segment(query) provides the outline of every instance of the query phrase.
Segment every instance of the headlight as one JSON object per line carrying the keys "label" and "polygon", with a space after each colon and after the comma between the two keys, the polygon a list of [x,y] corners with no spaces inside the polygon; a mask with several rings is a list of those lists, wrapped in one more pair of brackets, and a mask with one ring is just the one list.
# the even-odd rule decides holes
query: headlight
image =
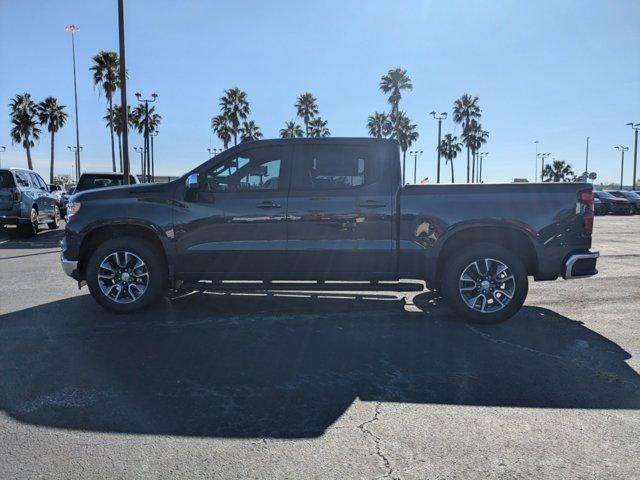
{"label": "headlight", "polygon": [[79,202],[75,202],[69,201],[67,205],[67,218],[71,217],[79,211],[81,207],[81,203]]}

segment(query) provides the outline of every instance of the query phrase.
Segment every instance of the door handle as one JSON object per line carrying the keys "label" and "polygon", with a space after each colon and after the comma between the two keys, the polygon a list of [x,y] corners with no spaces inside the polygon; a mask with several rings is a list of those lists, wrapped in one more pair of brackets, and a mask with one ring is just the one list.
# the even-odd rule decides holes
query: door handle
{"label": "door handle", "polygon": [[281,205],[272,201],[263,201],[265,202],[258,203],[256,206],[257,208],[266,209],[281,208]]}
{"label": "door handle", "polygon": [[386,204],[381,203],[371,200],[367,201],[366,201],[359,204],[359,207],[366,208],[382,208],[386,207]]}

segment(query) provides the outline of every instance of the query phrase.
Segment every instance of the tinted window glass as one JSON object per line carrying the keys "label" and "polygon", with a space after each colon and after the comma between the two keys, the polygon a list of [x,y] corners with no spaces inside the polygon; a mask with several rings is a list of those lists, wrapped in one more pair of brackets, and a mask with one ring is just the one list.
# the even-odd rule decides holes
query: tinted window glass
{"label": "tinted window glass", "polygon": [[616,198],[608,192],[600,191],[595,194],[600,198],[607,198],[611,199],[612,198]]}
{"label": "tinted window glass", "polygon": [[[92,189],[109,187],[123,185],[123,175],[111,175],[89,174],[83,174],[81,177],[76,190],[77,192]],[[130,178],[130,183],[133,184],[135,180],[131,175]]]}
{"label": "tinted window glass", "polygon": [[256,149],[244,152],[237,156],[228,159],[208,171],[205,178],[205,191],[242,191],[265,190],[274,190],[279,188],[283,151],[279,149]]}
{"label": "tinted window glass", "polygon": [[25,173],[21,172],[15,172],[15,179],[18,184],[18,186],[26,188],[30,188],[30,183],[28,177]]}
{"label": "tinted window glass", "polygon": [[40,187],[48,190],[47,184],[41,176],[37,174],[35,174],[37,180]]}
{"label": "tinted window glass", "polygon": [[311,189],[315,190],[330,189],[346,189],[361,186],[372,182],[372,163],[367,153],[357,148],[315,147],[311,148],[300,148],[296,156],[294,167],[297,173],[294,187],[300,189]]}
{"label": "tinted window glass", "polygon": [[5,171],[0,171],[0,188],[12,188],[16,185],[14,181],[13,176],[10,171],[9,171],[3,170]]}
{"label": "tinted window glass", "polygon": [[30,172],[28,175],[29,175],[31,182],[33,188],[43,188],[43,187],[40,183],[36,174]]}

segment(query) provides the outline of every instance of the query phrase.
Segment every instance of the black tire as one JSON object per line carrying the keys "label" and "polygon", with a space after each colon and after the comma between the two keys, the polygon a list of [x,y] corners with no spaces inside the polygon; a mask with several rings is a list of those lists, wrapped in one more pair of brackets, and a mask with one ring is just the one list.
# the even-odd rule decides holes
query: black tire
{"label": "black tire", "polygon": [[[466,320],[474,323],[491,324],[505,321],[517,313],[526,299],[528,288],[528,279],[525,267],[520,259],[510,251],[498,245],[489,243],[478,243],[450,256],[446,263],[441,286],[441,292],[451,309]],[[481,282],[477,281],[462,280],[463,273],[477,271],[477,267],[472,267],[473,263],[480,260],[480,269],[485,269],[484,259],[489,259],[489,264],[496,272],[500,267],[496,267],[501,263],[509,269],[497,277],[513,277],[513,281],[501,284],[502,280],[490,274],[485,277],[480,276],[476,279],[483,278],[488,280]],[[476,307],[489,310],[483,312],[468,305],[476,295],[482,297],[473,303]],[[473,286],[473,291],[462,293],[461,288],[468,290]],[[487,291],[483,290],[483,284],[487,284]],[[504,292],[512,294],[510,300]],[[468,294],[467,301],[462,297]],[[505,304],[502,308],[498,302]]]}
{"label": "black tire", "polygon": [[47,224],[49,230],[55,230],[59,228],[60,216],[60,212],[59,208],[56,204],[54,207],[54,217],[52,221]]}
{"label": "black tire", "polygon": [[[86,265],[86,280],[91,294],[98,303],[110,311],[117,313],[128,313],[138,311],[150,306],[162,297],[167,292],[168,274],[166,263],[163,255],[154,245],[140,238],[126,236],[109,240],[101,244],[95,249]],[[136,299],[127,303],[120,303],[103,293],[98,278],[99,267],[104,260],[115,252],[129,252],[138,257],[144,262],[148,273],[148,281],[145,291]]]}
{"label": "black tire", "polygon": [[36,209],[32,207],[30,214],[30,221],[26,223],[18,224],[18,231],[21,236],[28,237],[32,237],[37,235],[39,227],[38,218],[38,213]]}

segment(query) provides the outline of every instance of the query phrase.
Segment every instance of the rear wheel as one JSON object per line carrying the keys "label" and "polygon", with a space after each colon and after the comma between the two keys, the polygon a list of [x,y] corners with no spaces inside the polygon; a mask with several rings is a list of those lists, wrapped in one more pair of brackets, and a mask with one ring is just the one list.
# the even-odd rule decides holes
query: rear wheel
{"label": "rear wheel", "polygon": [[513,316],[521,307],[525,300],[528,290],[528,280],[525,267],[520,259],[510,251],[494,244],[480,243],[452,255],[446,264],[442,284],[442,294],[454,312],[471,322],[487,324],[501,322]]}
{"label": "rear wheel", "polygon": [[29,222],[22,224],[18,224],[18,230],[21,236],[29,237],[36,236],[39,228],[38,213],[35,208],[31,208],[30,217]]}
{"label": "rear wheel", "polygon": [[166,291],[168,277],[166,264],[162,255],[153,245],[146,241],[135,237],[122,237],[104,242],[94,252],[87,263],[86,272],[86,280],[90,291],[95,300],[104,307],[116,313],[125,313],[137,311],[149,306],[160,298]]}
{"label": "rear wheel", "polygon": [[59,208],[56,204],[54,207],[54,213],[52,221],[47,224],[48,228],[54,230],[59,228],[60,216],[60,212]]}

